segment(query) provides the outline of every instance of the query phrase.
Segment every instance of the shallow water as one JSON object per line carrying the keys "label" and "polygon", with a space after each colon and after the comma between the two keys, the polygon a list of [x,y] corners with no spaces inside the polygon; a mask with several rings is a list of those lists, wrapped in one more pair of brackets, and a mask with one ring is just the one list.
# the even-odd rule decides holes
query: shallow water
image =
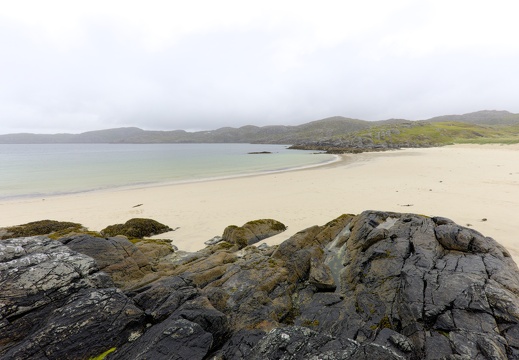
{"label": "shallow water", "polygon": [[[316,154],[310,151],[288,150],[286,145],[224,144],[0,144],[0,199],[23,197],[30,197],[91,191],[110,188],[155,184],[197,181],[215,178],[230,177],[269,172],[282,171],[290,169],[311,166],[333,161],[336,157],[325,154]],[[249,154],[249,152],[269,151],[273,154]]]}

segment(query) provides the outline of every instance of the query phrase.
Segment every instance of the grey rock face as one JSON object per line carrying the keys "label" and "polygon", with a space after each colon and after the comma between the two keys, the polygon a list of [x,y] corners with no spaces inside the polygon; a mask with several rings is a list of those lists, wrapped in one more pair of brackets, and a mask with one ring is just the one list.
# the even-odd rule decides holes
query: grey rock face
{"label": "grey rock face", "polygon": [[75,235],[60,239],[68,248],[94,258],[100,270],[110,274],[115,283],[119,287],[124,287],[136,280],[140,279],[151,272],[151,266],[149,260],[137,247],[124,237],[101,238],[88,235]]}
{"label": "grey rock face", "polygon": [[159,324],[152,327],[141,337],[130,346],[124,347],[108,357],[111,359],[133,359],[137,360],[154,359],[169,359],[180,360],[203,359],[207,354],[212,344],[212,335],[204,330],[201,326],[196,323],[183,319],[169,319],[168,319]]}
{"label": "grey rock face", "polygon": [[64,246],[60,242],[43,237],[30,237],[0,241],[0,359],[84,359],[98,354],[115,345],[126,341],[133,326],[141,318],[142,312],[117,288],[104,288],[113,284],[106,274],[99,273],[95,262],[92,258],[75,252]]}
{"label": "grey rock face", "polygon": [[355,359],[519,359],[519,271],[506,250],[493,240],[473,230],[459,226],[447,219],[408,214],[368,211],[358,215],[344,215],[323,226],[315,226],[299,232],[278,246],[257,248],[249,245],[241,249],[226,242],[220,242],[193,255],[177,259],[171,275],[131,290],[125,294],[114,288],[107,275],[99,272],[93,259],[70,250],[58,242],[41,237],[7,240],[0,243],[0,357],[8,359],[41,358],[88,358],[115,347],[108,359]]}

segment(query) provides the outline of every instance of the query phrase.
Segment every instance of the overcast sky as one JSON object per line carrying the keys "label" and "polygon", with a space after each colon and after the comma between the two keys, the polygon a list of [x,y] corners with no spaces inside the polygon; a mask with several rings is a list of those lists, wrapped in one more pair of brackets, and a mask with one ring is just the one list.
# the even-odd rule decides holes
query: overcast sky
{"label": "overcast sky", "polygon": [[464,113],[486,109],[519,112],[519,1],[442,0],[268,1],[227,0],[187,1],[108,1],[0,0],[0,133],[27,132],[49,133],[60,132],[77,133],[90,130],[129,126],[160,130],[186,129],[191,130],[213,129],[225,126],[297,124],[336,115],[369,120],[395,118],[424,119],[439,115]]}

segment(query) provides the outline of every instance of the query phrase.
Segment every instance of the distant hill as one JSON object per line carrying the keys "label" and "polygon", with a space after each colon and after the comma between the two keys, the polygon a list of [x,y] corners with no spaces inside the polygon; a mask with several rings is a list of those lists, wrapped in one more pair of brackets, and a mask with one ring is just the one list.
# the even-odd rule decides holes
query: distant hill
{"label": "distant hill", "polygon": [[[294,144],[317,148],[326,146],[363,149],[367,146],[372,148],[408,146],[431,146],[454,142],[460,140],[467,141],[471,139],[470,134],[481,141],[480,133],[494,141],[515,141],[515,125],[519,126],[519,115],[503,111],[480,111],[471,114],[442,116],[420,121],[413,121],[402,119],[393,119],[378,121],[368,121],[337,116],[314,121],[296,126],[286,126],[282,125],[261,127],[249,125],[238,128],[227,127],[208,131],[188,132],[183,130],[165,131],[149,131],[131,127],[92,131],[79,134],[31,134],[27,133],[0,135],[0,143],[135,143],[243,143]],[[459,129],[470,125],[474,127],[463,132]],[[466,125],[447,126],[446,123],[458,123]]]}
{"label": "distant hill", "polygon": [[452,121],[468,123],[472,124],[485,125],[508,125],[519,124],[519,114],[511,113],[507,111],[485,110],[461,115],[448,115],[436,117],[426,120],[432,122],[441,122]]}

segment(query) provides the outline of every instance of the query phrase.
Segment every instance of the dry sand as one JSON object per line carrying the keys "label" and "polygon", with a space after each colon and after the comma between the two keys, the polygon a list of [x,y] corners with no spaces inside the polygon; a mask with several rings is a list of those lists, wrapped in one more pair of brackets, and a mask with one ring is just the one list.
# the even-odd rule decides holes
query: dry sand
{"label": "dry sand", "polygon": [[0,201],[0,227],[13,225],[44,219],[79,222],[93,230],[99,230],[111,224],[124,222],[133,217],[153,218],[178,230],[157,236],[171,239],[180,250],[194,251],[204,247],[204,241],[221,234],[228,224],[241,225],[250,220],[268,218],[279,220],[288,226],[287,231],[266,241],[270,244],[279,243],[298,231],[313,225],[322,225],[344,213],[359,213],[367,209],[413,213],[447,217],[461,225],[468,226],[494,238],[508,248],[515,260],[519,263],[519,145],[457,145],[438,148],[414,149],[343,156],[342,161],[322,167],[272,174],[203,182],[95,192],[46,198]]}

